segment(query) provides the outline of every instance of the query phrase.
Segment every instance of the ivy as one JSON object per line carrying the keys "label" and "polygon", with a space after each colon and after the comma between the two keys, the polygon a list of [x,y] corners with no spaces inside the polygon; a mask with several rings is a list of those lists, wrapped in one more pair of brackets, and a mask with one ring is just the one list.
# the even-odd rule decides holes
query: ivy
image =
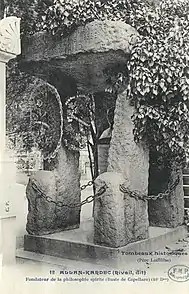
{"label": "ivy", "polygon": [[189,4],[185,1],[170,1],[163,2],[156,8],[152,14],[151,10],[146,10],[146,17],[150,18],[150,25],[148,29],[148,33],[141,34],[137,42],[133,48],[129,62],[127,66],[128,70],[129,81],[127,90],[129,98],[135,104],[136,112],[133,117],[134,125],[135,123],[134,135],[137,142],[141,140],[146,140],[152,149],[159,152],[159,157],[164,161],[171,163],[174,159],[180,164],[184,164],[186,157],[186,147],[189,137],[189,111],[188,107],[189,87],[188,63],[189,59],[189,42],[188,35],[189,17],[187,11],[189,11]]}
{"label": "ivy", "polygon": [[52,35],[61,36],[65,36],[69,35],[78,27],[86,24],[95,20],[101,20],[122,21],[129,24],[137,30],[139,34],[136,44],[133,46],[130,58],[125,68],[119,72],[112,73],[110,80],[112,89],[118,94],[120,87],[127,87],[127,94],[131,102],[135,105],[136,111],[133,117],[134,127],[134,137],[137,142],[144,140],[149,144],[150,148],[157,151],[160,159],[169,161],[176,160],[180,163],[184,163],[186,158],[187,144],[189,137],[189,108],[188,104],[189,90],[189,42],[188,38],[189,22],[189,4],[187,0],[172,0],[162,1],[156,6],[151,5],[147,0],[83,0],[79,1],[57,0],[34,0],[30,1],[6,0],[7,14],[15,14],[22,17],[22,35],[33,34],[38,31],[46,31]]}
{"label": "ivy", "polygon": [[15,15],[21,17],[22,21],[22,35],[34,34],[38,31],[46,31],[54,35],[60,35],[65,36],[70,34],[78,27],[86,24],[95,20],[102,20],[100,21],[108,20],[117,21],[121,20],[141,30],[141,24],[146,22],[142,19],[145,13],[144,6],[150,7],[147,0],[145,2],[141,0],[79,0],[30,0],[4,0],[6,8],[7,15]]}

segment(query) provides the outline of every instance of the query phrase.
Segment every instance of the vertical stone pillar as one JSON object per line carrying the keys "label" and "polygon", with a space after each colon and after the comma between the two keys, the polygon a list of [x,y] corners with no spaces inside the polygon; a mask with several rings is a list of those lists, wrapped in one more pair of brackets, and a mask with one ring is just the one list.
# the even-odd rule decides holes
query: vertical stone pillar
{"label": "vertical stone pillar", "polygon": [[1,265],[8,263],[13,262],[15,258],[16,241],[15,218],[16,220],[13,202],[14,201],[13,197],[15,196],[16,192],[16,168],[5,145],[6,130],[5,129],[6,123],[5,116],[6,94],[6,63],[11,59],[15,57],[20,54],[20,19],[13,17],[8,17],[0,20],[0,140],[1,144],[0,155],[0,185],[1,189],[0,206],[0,247]]}
{"label": "vertical stone pillar", "polygon": [[148,238],[148,218],[146,206],[147,201],[131,197],[126,193],[121,192],[120,187],[121,184],[128,185],[128,181],[124,179],[122,174],[114,172],[105,172],[98,177],[95,182],[96,191],[99,192],[101,188],[105,185],[106,189],[104,193],[100,197],[96,199],[95,203],[94,216],[94,242],[98,244],[116,248],[124,246],[129,243],[141,240],[142,239]]}
{"label": "vertical stone pillar", "polygon": [[105,172],[100,175],[95,181],[95,185],[97,193],[106,184],[106,190],[101,197],[95,200],[94,215],[94,243],[102,245],[117,248],[125,245],[128,243],[129,239],[126,233],[125,219],[124,212],[124,195],[119,189],[119,185],[124,183],[124,179],[121,174],[112,172]]}
{"label": "vertical stone pillar", "polygon": [[[28,200],[29,206],[26,229],[29,234],[41,235],[48,234],[60,231],[78,228],[80,224],[80,216],[81,208],[79,204],[81,201],[80,176],[79,167],[79,152],[75,152],[61,146],[55,159],[51,160],[50,162],[46,161],[44,165],[45,170],[36,172],[32,177],[31,175],[26,191],[26,195]],[[61,207],[56,205],[40,197],[39,194],[32,183],[33,183],[49,197],[55,202],[60,202],[64,205]]]}
{"label": "vertical stone pillar", "polygon": [[107,171],[114,171],[119,172],[123,174],[124,178],[129,180],[129,185],[132,190],[138,190],[142,193],[148,193],[149,162],[149,152],[146,146],[140,144],[136,144],[134,140],[133,131],[134,126],[131,118],[134,112],[134,108],[127,99],[126,93],[124,91],[122,94],[118,95],[115,112],[113,129],[111,143],[110,141],[110,146],[108,162],[108,167]]}
{"label": "vertical stone pillar", "polygon": [[59,224],[62,229],[71,229],[78,228],[80,224],[80,219],[81,207],[76,204],[81,202],[80,176],[79,165],[79,151],[72,151],[62,146],[59,151],[58,156],[58,163],[56,167],[56,171],[58,178],[57,184],[58,196],[65,204],[73,206],[75,208],[63,207],[61,214],[62,213],[60,224]]}
{"label": "vertical stone pillar", "polygon": [[[94,221],[95,227],[94,242],[100,244],[106,239],[107,246],[113,246],[117,247],[126,245],[128,243],[147,238],[148,236],[148,225],[149,227],[148,216],[147,201],[131,199],[131,198],[128,194],[122,195],[119,189],[120,181],[121,177],[111,176],[111,186],[107,180],[108,175],[103,180],[107,184],[108,188],[109,205],[104,206],[100,205],[100,201],[105,201],[102,195],[103,200],[97,199],[95,203]],[[121,174],[125,185],[131,190],[136,190],[142,194],[148,194],[149,153],[145,145],[143,146],[135,143],[133,133],[133,123],[131,117],[134,111],[134,107],[130,105],[125,92],[121,93],[123,94],[118,95],[115,112],[113,129],[111,142],[110,143],[107,174],[117,173]],[[108,240],[107,235],[110,230],[112,230],[117,233],[111,235],[111,239]],[[103,174],[97,180],[97,188],[99,184],[99,180],[102,181]],[[120,226],[122,229],[122,238],[119,232]],[[111,209],[107,208],[111,205]]]}
{"label": "vertical stone pillar", "polygon": [[170,168],[165,168],[160,170],[156,167],[150,167],[149,190],[149,194],[154,195],[158,195],[158,193],[163,193],[168,189],[169,189],[172,184],[176,183],[179,175],[180,179],[178,185],[171,192],[166,195],[161,199],[157,199],[156,201],[150,200],[148,209],[149,213],[149,221],[151,226],[155,226],[173,228],[183,224],[184,220],[184,193],[183,186],[182,171],[177,171],[174,165]]}

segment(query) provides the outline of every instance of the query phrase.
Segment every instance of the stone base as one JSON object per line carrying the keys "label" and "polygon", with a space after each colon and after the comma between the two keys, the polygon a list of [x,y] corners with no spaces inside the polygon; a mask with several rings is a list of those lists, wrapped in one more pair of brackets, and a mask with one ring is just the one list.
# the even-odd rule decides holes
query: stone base
{"label": "stone base", "polygon": [[[149,228],[149,237],[148,239],[129,244],[125,246],[117,248],[112,248],[93,244],[94,231],[93,230],[93,219],[81,223],[80,228],[75,230],[63,232],[46,236],[37,236],[25,235],[24,250],[27,251],[63,258],[74,260],[89,262],[100,265],[118,267],[126,265],[130,261],[137,259],[137,255],[132,255],[132,253],[154,251],[162,248],[176,240],[183,238],[187,235],[187,230],[185,226],[183,226],[173,229],[169,229],[154,227]],[[125,252],[124,256],[122,252]]]}

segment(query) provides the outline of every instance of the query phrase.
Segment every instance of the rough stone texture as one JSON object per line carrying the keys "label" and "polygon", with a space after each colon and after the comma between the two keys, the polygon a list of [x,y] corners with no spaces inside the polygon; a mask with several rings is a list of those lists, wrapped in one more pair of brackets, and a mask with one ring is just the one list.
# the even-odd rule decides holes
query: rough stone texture
{"label": "rough stone texture", "polygon": [[[154,168],[153,170],[151,169],[150,177],[149,194],[154,194],[156,195],[161,192],[164,192],[169,186],[168,182],[169,176],[174,183],[179,173],[180,181],[178,185],[174,191],[167,196],[162,199],[159,199],[155,201],[151,200],[149,202],[149,220],[151,226],[155,226],[173,228],[182,225],[184,221],[184,196],[183,185],[182,172],[178,173],[174,169],[170,170],[166,170],[168,174],[163,173],[163,171],[159,171]],[[165,176],[163,179],[163,174]]]}
{"label": "rough stone texture", "polygon": [[138,145],[134,142],[133,131],[133,124],[131,117],[134,111],[134,107],[130,105],[125,93],[121,93],[117,98],[112,136],[110,144],[108,163],[108,173],[101,174],[96,181],[97,187],[97,191],[104,182],[107,184],[108,188],[104,196],[95,202],[94,215],[95,230],[94,243],[103,244],[107,246],[117,247],[126,245],[128,243],[142,239],[148,238],[148,224],[147,202],[135,199],[125,194],[125,201],[124,198],[124,194],[119,191],[119,184],[126,183],[130,190],[137,190],[143,194],[148,192],[149,150],[144,146]]}
{"label": "rough stone texture", "polygon": [[109,173],[103,173],[95,180],[96,193],[105,183],[107,186],[106,192],[99,198],[95,199],[94,216],[94,243],[96,244],[105,245],[111,247],[118,247],[126,245],[126,239],[124,209],[124,194],[119,191],[119,184],[123,183],[124,179],[121,174]]}
{"label": "rough stone texture", "polygon": [[94,21],[92,22],[80,27],[68,37],[55,39],[57,38],[45,33],[38,33],[27,39],[23,40],[22,57],[20,63],[22,69],[41,75],[47,76],[48,71],[53,69],[55,72],[58,68],[62,73],[75,79],[79,88],[87,92],[93,91],[94,92],[102,91],[107,87],[106,78],[103,72],[105,68],[118,64],[124,64],[128,59],[132,44],[136,41],[137,31],[130,26],[120,21]]}
{"label": "rough stone texture", "polygon": [[70,208],[65,206],[61,208],[57,207],[56,205],[38,197],[39,195],[32,187],[32,179],[35,179],[45,193],[45,195],[50,197],[56,202],[60,201],[67,205],[74,205],[80,203],[80,198],[81,194],[80,189],[80,176],[78,168],[79,159],[79,155],[66,150],[62,147],[59,151],[55,164],[49,166],[53,171],[39,171],[31,177],[27,187],[27,196],[29,203],[29,211],[27,219],[27,224],[26,228],[29,234],[35,234],[39,235],[52,233],[56,231],[78,228],[80,223],[80,207]]}
{"label": "rough stone texture", "polygon": [[50,60],[58,57],[63,58],[81,53],[93,52],[93,53],[109,51],[110,50],[122,50],[123,52],[130,53],[130,43],[135,40],[136,34],[136,30],[129,25],[121,21],[100,21],[96,20],[92,22],[80,27],[68,37],[55,39],[50,35],[46,33],[38,33],[31,37],[27,39],[29,46],[23,48],[22,54],[26,59],[28,61],[33,61],[35,56],[36,61],[45,60]]}
{"label": "rough stone texture", "polygon": [[[77,204],[81,202],[80,178],[79,163],[79,152],[70,151],[62,147],[59,151],[58,156],[58,162],[56,166],[56,172],[58,180],[57,183],[58,199],[62,199],[65,204],[73,205]],[[79,227],[80,221],[80,216],[81,208],[79,207],[72,208],[64,207],[63,210],[58,213],[60,217],[58,225],[62,227],[66,224],[66,228],[70,228],[68,229]]]}
{"label": "rough stone texture", "polygon": [[126,194],[122,193],[119,189],[119,185],[124,183],[128,184],[129,181],[125,181],[124,177],[121,174],[112,172],[107,172],[102,174],[97,178],[95,182],[96,189],[97,193],[101,187],[106,184],[107,188],[105,193],[99,198],[95,199],[94,218],[94,243],[111,247],[120,247],[132,242],[148,238],[148,222],[147,203],[144,201],[135,199],[130,197]]}
{"label": "rough stone texture", "polygon": [[137,190],[147,194],[148,190],[148,183],[149,161],[149,153],[147,147],[144,145],[137,144],[134,142],[133,129],[133,123],[131,117],[134,111],[134,107],[130,105],[125,92],[121,93],[123,94],[118,95],[115,112],[114,123],[111,142],[110,141],[110,146],[108,162],[108,171],[114,171],[122,173],[125,179],[129,179],[129,184],[132,190]]}
{"label": "rough stone texture", "polygon": [[45,193],[45,195],[51,197],[55,202],[57,198],[56,189],[56,179],[54,173],[50,171],[37,171],[36,174],[30,177],[29,182],[26,189],[26,196],[28,200],[28,213],[27,220],[26,229],[29,234],[47,234],[55,231],[55,221],[56,217],[55,212],[55,206],[53,203],[49,203],[41,197],[40,193],[35,190],[32,183],[34,181],[39,189]]}

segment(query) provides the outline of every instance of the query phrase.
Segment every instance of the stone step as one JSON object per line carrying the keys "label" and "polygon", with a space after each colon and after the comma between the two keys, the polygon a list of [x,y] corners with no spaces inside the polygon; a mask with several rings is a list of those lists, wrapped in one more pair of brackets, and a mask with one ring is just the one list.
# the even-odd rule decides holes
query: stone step
{"label": "stone step", "polygon": [[185,208],[189,208],[189,196],[188,198],[184,198],[184,206]]}
{"label": "stone step", "polygon": [[133,260],[133,252],[145,251],[154,251],[164,247],[171,242],[184,238],[187,234],[187,230],[186,226],[181,226],[173,229],[154,227],[149,227],[149,238],[147,239],[131,243],[123,247],[113,248],[102,246],[94,244],[91,238],[89,238],[89,234],[91,234],[91,227],[88,225],[88,229],[84,230],[85,225],[84,223],[82,228],[77,229],[44,236],[25,235],[24,250],[27,251],[53,256],[59,258],[68,259],[83,262],[91,263],[97,265],[108,266],[106,267],[112,266],[116,267]]}
{"label": "stone step", "polygon": [[184,196],[189,196],[189,185],[183,185],[184,192]]}
{"label": "stone step", "polygon": [[20,260],[23,260],[34,261],[37,263],[43,263],[55,266],[57,266],[62,270],[79,270],[83,269],[88,270],[102,270],[109,269],[109,268],[104,266],[98,265],[95,264],[94,261],[88,262],[86,262],[64,258],[60,258],[53,256],[38,253],[27,251],[23,249],[17,249],[16,252],[16,258]]}
{"label": "stone step", "polygon": [[183,182],[184,198],[184,207],[185,213],[189,208],[189,169],[184,169],[183,172]]}
{"label": "stone step", "polygon": [[183,175],[183,185],[189,185],[189,175]]}

